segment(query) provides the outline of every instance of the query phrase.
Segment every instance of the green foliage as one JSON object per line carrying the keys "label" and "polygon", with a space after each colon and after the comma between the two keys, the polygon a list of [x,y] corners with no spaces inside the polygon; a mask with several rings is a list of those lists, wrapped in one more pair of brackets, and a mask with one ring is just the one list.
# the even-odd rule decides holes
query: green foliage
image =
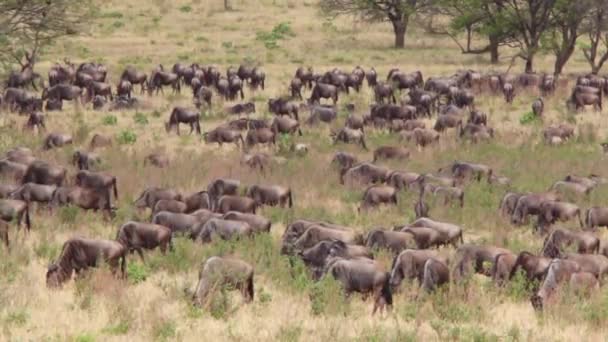
{"label": "green foliage", "polygon": [[175,340],[176,332],[176,325],[174,321],[168,320],[162,322],[154,327],[153,332],[153,336],[156,341],[170,341]]}
{"label": "green foliage", "polygon": [[179,10],[181,11],[179,12],[186,13],[190,13],[192,11],[192,7],[188,5],[183,5],[185,6],[181,6]]}
{"label": "green foliage", "polygon": [[4,321],[7,325],[11,326],[20,327],[25,325],[29,319],[29,314],[26,309],[20,309],[18,310],[9,312],[4,319]]}
{"label": "green foliage", "polygon": [[218,291],[214,291],[213,295],[209,296],[208,301],[208,308],[210,313],[212,317],[219,320],[223,320],[227,318],[227,316],[230,311],[230,305],[231,307],[230,299],[228,295],[228,289],[223,287]]}
{"label": "green foliage", "polygon": [[300,326],[296,325],[289,325],[287,326],[281,326],[276,336],[275,335],[275,340],[285,342],[295,342],[300,341],[300,338],[302,333],[302,329]]}
{"label": "green foliage", "polygon": [[121,21],[116,21],[114,22],[113,22],[112,26],[117,29],[120,28],[122,28],[124,25],[125,24]]}
{"label": "green foliage", "polygon": [[117,140],[120,145],[134,145],[137,140],[137,134],[132,131],[128,129],[121,131],[117,136]]}
{"label": "green foliage", "polygon": [[77,207],[72,205],[68,205],[68,206],[61,207],[59,210],[59,217],[61,222],[69,224],[72,224],[76,222],[80,209]]}
{"label": "green foliage", "polygon": [[85,333],[79,335],[74,338],[74,342],[95,342],[96,340],[95,336],[93,334],[89,333]]}
{"label": "green foliage", "polygon": [[100,14],[100,17],[103,18],[110,18],[119,19],[123,18],[123,14],[121,12],[117,11],[112,11],[110,12],[104,12]]}
{"label": "green foliage", "polygon": [[102,124],[108,126],[113,126],[117,125],[117,117],[113,115],[107,115],[102,118]]}
{"label": "green foliage", "polygon": [[519,120],[519,121],[521,125],[525,125],[532,124],[540,122],[540,118],[535,115],[532,111],[528,111],[530,112],[526,112]]}
{"label": "green foliage", "polygon": [[278,41],[287,39],[292,38],[296,36],[291,27],[290,22],[281,22],[274,27],[271,32],[263,31],[258,31],[256,34],[256,40],[263,42],[267,49],[275,49],[279,47]]}
{"label": "green foliage", "polygon": [[340,283],[331,277],[325,277],[311,286],[309,292],[309,296],[311,304],[311,313],[313,316],[326,315],[342,315],[346,316],[349,312],[349,303],[342,292]]}
{"label": "green foliage", "polygon": [[147,125],[149,122],[147,118],[146,114],[140,112],[136,112],[134,116],[134,121],[139,124],[142,125]]}
{"label": "green foliage", "polygon": [[124,335],[128,333],[130,328],[130,324],[128,322],[124,321],[117,322],[119,323],[109,325],[102,330],[103,333],[110,335],[118,336],[120,335]]}
{"label": "green foliage", "polygon": [[289,134],[281,134],[278,138],[276,143],[277,143],[278,150],[277,154],[280,155],[284,156],[288,156],[292,155],[292,151],[291,148],[294,144],[293,140],[293,136]]}
{"label": "green foliage", "polygon": [[149,270],[145,265],[132,262],[128,264],[127,269],[128,280],[134,284],[136,284],[144,281],[148,278],[149,274]]}
{"label": "green foliage", "polygon": [[513,278],[508,282],[507,288],[507,295],[512,298],[516,300],[527,300],[533,292],[539,285],[538,281],[534,281],[532,282],[528,281],[524,271],[520,268],[515,274]]}

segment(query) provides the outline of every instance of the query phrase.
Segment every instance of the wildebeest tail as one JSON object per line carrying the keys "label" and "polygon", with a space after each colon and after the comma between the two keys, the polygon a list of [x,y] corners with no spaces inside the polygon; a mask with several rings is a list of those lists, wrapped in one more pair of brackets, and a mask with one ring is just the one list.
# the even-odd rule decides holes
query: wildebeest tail
{"label": "wildebeest tail", "polygon": [[26,201],[25,214],[25,216],[26,226],[28,230],[28,233],[31,229],[31,225],[30,214],[29,205]]}
{"label": "wildebeest tail", "polygon": [[289,208],[292,208],[293,204],[293,199],[292,192],[293,191],[289,190],[288,198],[289,202]]}
{"label": "wildebeest tail", "polygon": [[388,272],[385,274],[385,278],[381,292],[381,296],[383,297],[385,301],[388,306],[392,306],[393,305],[393,301],[391,288],[390,283],[390,275]]}
{"label": "wildebeest tail", "polygon": [[253,273],[249,278],[247,282],[247,293],[249,297],[249,301],[253,301],[254,299],[254,290]]}
{"label": "wildebeest tail", "polygon": [[584,222],[585,226],[583,227],[587,228],[591,228],[591,213],[593,208],[590,208],[585,211],[585,218]]}
{"label": "wildebeest tail", "polygon": [[118,196],[117,183],[116,177],[113,177],[112,182],[113,190],[115,198],[118,200]]}

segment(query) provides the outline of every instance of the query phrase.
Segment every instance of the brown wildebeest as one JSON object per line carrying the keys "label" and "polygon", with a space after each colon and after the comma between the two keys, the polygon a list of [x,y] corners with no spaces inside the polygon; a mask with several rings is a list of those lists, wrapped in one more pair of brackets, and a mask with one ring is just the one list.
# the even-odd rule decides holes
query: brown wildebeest
{"label": "brown wildebeest", "polygon": [[49,266],[46,275],[46,281],[47,287],[56,288],[60,286],[71,278],[74,271],[78,275],[90,268],[97,268],[101,259],[110,266],[114,275],[120,261],[121,275],[126,277],[126,260],[127,248],[117,241],[110,240],[90,239],[79,237],[75,237],[70,239],[64,243],[61,253],[58,259]]}

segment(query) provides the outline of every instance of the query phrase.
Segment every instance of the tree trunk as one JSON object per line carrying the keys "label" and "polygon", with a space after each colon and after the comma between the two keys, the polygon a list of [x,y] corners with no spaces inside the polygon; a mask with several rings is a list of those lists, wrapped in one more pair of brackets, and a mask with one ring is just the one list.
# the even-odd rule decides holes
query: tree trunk
{"label": "tree trunk", "polygon": [[594,75],[598,75],[599,72],[601,68],[598,66],[594,64],[593,66],[592,64],[591,74]]}
{"label": "tree trunk", "polygon": [[490,44],[489,48],[490,50],[491,60],[491,64],[498,64],[499,60],[499,38],[494,35],[490,35],[489,38]]}
{"label": "tree trunk", "polygon": [[525,60],[526,60],[525,69],[525,73],[532,73],[534,72],[533,63],[534,57],[534,53],[529,53]]}
{"label": "tree trunk", "polygon": [[395,37],[395,48],[404,48],[404,44],[406,31],[407,27],[407,22],[399,18],[400,19],[395,19],[392,21]]}
{"label": "tree trunk", "polygon": [[224,9],[227,11],[232,9],[230,5],[229,0],[224,0]]}

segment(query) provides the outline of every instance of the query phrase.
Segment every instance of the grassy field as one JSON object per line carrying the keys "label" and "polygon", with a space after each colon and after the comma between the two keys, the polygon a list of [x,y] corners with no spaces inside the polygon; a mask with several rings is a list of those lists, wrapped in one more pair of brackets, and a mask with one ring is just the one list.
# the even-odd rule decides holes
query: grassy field
{"label": "grassy field", "polygon": [[[422,294],[414,285],[406,286],[396,298],[392,314],[370,317],[372,303],[355,297],[344,302],[334,281],[312,282],[301,265],[291,268],[287,259],[279,254],[280,237],[286,225],[296,218],[321,219],[355,227],[362,231],[412,221],[415,193],[401,193],[399,206],[357,214],[362,189],[342,187],[329,162],[335,150],[354,152],[363,160],[371,160],[371,153],[349,145],[332,146],[329,137],[331,127],[304,127],[304,137],[285,138],[284,145],[293,141],[309,144],[311,153],[302,158],[279,152],[285,161],[264,177],[239,166],[240,152],[229,146],[205,145],[200,137],[168,135],[162,125],[174,105],[191,105],[191,92],[160,97],[140,96],[144,107],[136,112],[99,112],[65,103],[63,112],[48,113],[49,131],[71,133],[75,138],[74,146],[48,152],[40,150],[42,137],[20,132],[24,118],[4,113],[0,116],[0,152],[18,144],[32,147],[39,158],[66,166],[74,149],[84,147],[95,132],[115,137],[115,146],[102,151],[104,169],[118,177],[120,197],[117,216],[112,222],[67,206],[51,215],[44,209],[34,213],[32,234],[11,231],[12,251],[0,248],[0,341],[61,341],[240,340],[245,341],[386,340],[541,341],[602,341],[608,336],[608,289],[589,299],[567,297],[541,315],[534,312],[519,281],[499,290],[485,277],[476,277],[467,289],[457,285],[433,295]],[[170,67],[174,62],[215,64],[223,68],[245,62],[259,63],[267,74],[267,90],[254,93],[246,89],[246,98],[256,101],[259,116],[266,116],[266,99],[287,93],[287,86],[298,65],[312,65],[316,71],[339,67],[350,71],[354,66],[375,67],[381,78],[395,65],[406,71],[421,70],[425,76],[448,75],[460,69],[505,71],[513,53],[504,50],[504,63],[492,67],[485,56],[462,56],[448,39],[427,36],[415,29],[407,35],[406,50],[392,50],[390,25],[357,23],[347,18],[329,22],[319,15],[313,1],[233,0],[234,11],[223,12],[223,1],[112,0],[103,2],[99,18],[90,23],[89,36],[56,42],[36,67],[45,74],[51,64],[67,56],[75,62],[93,60],[105,63],[110,68],[110,79],[114,84],[125,66],[132,65],[147,72],[160,63]],[[175,251],[165,256],[153,251],[145,265],[136,257],[129,258],[129,280],[115,280],[105,268],[52,292],[45,285],[46,265],[59,254],[63,241],[74,235],[113,239],[119,226],[130,219],[147,220],[149,213],[135,212],[132,202],[147,185],[170,186],[190,193],[203,188],[213,177],[236,177],[246,184],[266,183],[290,186],[296,195],[294,209],[265,208],[261,213],[273,221],[272,234],[249,241],[217,243],[202,246],[178,237]],[[536,95],[533,90],[520,92],[512,105],[506,105],[501,97],[477,96],[477,106],[488,113],[490,123],[498,132],[494,142],[477,145],[461,142],[451,133],[442,137],[439,145],[422,151],[413,150],[411,161],[386,163],[390,168],[430,172],[457,159],[491,165],[497,173],[510,177],[516,190],[542,191],[567,174],[605,174],[606,160],[598,145],[608,136],[608,124],[601,113],[587,112],[576,115],[566,112],[564,90],[546,101],[545,123],[519,124]],[[539,251],[543,240],[528,227],[514,227],[497,214],[498,203],[506,190],[484,184],[468,185],[464,209],[442,206],[440,201],[431,201],[431,217],[463,226],[466,242],[502,245],[515,251]],[[236,293],[223,295],[207,311],[192,307],[183,289],[195,286],[199,265],[208,256],[231,253],[251,262],[256,268],[256,300],[247,306]],[[577,123],[577,138],[557,148],[544,145],[540,132],[545,125],[568,121]],[[164,170],[143,168],[143,155],[160,149],[170,153],[173,167]],[[226,120],[221,108],[227,104],[217,101],[201,122],[205,131]],[[358,113],[363,113],[373,97],[366,85],[361,93],[342,97],[340,103],[356,103]],[[608,188],[597,188],[587,199],[572,198],[583,208],[608,203]],[[368,131],[369,148],[400,142],[386,131]],[[571,74],[588,70],[581,54],[577,53],[565,71]],[[544,56],[536,61],[539,71],[552,71],[552,59]],[[388,253],[380,252],[377,257],[389,269],[391,259]],[[280,39],[268,32],[287,31]],[[343,116],[332,127],[342,126]]]}

